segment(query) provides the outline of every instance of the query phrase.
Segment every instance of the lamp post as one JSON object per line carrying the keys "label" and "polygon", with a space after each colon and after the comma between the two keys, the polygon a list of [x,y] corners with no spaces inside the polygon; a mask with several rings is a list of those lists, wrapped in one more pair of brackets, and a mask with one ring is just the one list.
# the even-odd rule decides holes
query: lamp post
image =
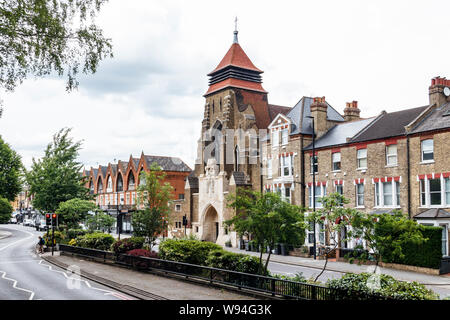
{"label": "lamp post", "polygon": [[117,226],[118,236],[118,240],[120,240],[120,236],[122,227],[122,216],[121,209],[122,211],[122,206],[120,203],[117,208]]}
{"label": "lamp post", "polygon": [[[308,119],[309,117],[312,121],[312,162],[311,166],[312,166],[313,181],[312,190],[312,194],[313,212],[317,211],[316,210],[315,201],[315,186],[316,188],[315,181],[315,132],[315,128],[314,117],[310,116],[307,116]],[[314,258],[316,261],[316,223],[314,220],[313,229],[313,242],[314,240],[313,248]]]}

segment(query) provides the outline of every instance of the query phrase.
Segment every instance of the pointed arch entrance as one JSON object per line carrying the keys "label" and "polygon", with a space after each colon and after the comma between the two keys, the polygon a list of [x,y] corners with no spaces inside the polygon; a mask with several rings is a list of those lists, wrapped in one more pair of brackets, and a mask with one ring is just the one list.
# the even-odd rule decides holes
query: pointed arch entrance
{"label": "pointed arch entrance", "polygon": [[202,240],[203,240],[215,243],[217,241],[219,234],[219,219],[218,214],[216,210],[213,206],[209,206],[205,213],[203,227]]}

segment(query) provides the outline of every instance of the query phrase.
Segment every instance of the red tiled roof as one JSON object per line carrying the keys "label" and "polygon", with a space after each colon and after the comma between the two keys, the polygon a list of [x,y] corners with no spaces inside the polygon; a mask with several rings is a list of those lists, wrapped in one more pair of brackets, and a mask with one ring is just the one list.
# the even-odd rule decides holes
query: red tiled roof
{"label": "red tiled roof", "polygon": [[208,74],[208,76],[230,65],[242,68],[259,72],[263,72],[254,65],[245,53],[241,47],[238,43],[233,43],[232,45],[222,60],[216,68],[212,72]]}
{"label": "red tiled roof", "polygon": [[205,94],[205,96],[209,94],[224,88],[229,87],[234,87],[256,91],[264,93],[267,93],[262,86],[261,83],[252,82],[233,78],[229,78],[214,84],[210,86],[208,90]]}
{"label": "red tiled roof", "polygon": [[281,113],[285,115],[293,108],[282,106],[269,104],[268,106],[269,108],[269,114],[272,121],[279,113]]}

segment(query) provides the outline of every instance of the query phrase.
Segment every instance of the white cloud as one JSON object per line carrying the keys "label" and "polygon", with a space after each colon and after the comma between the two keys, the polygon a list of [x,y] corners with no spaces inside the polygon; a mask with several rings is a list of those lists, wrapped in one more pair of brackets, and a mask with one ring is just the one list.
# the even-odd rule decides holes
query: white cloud
{"label": "white cloud", "polygon": [[255,65],[264,71],[263,86],[269,93],[269,103],[292,106],[303,96],[324,96],[337,110],[342,111],[347,101],[358,100],[363,116],[373,116],[382,110],[393,111],[427,104],[430,79],[435,76],[450,76],[448,29],[448,15],[450,4],[445,1],[282,1],[228,1],[226,5],[217,1],[112,1],[105,6],[98,19],[106,35],[113,39],[115,57],[101,64],[97,74],[82,77],[79,91],[65,94],[65,79],[50,79],[28,80],[13,93],[5,97],[5,111],[0,123],[0,133],[23,157],[24,163],[29,167],[32,157],[40,157],[53,134],[63,127],[72,127],[74,139],[85,141],[79,159],[88,166],[108,163],[115,159],[128,160],[130,153],[138,157],[143,150],[146,154],[179,156],[193,168],[203,114],[204,98],[208,82],[206,74],[214,69],[229,48],[233,39],[234,17],[238,16],[239,42]]}

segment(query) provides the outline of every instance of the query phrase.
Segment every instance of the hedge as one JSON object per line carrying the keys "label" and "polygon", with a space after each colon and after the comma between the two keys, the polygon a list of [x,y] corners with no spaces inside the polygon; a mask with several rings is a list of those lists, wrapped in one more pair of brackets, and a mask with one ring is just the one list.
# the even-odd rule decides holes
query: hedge
{"label": "hedge", "polygon": [[145,241],[145,238],[141,237],[129,237],[131,238],[127,238],[120,240],[116,241],[111,247],[111,249],[114,253],[119,254],[128,252],[135,249],[142,249]]}
{"label": "hedge", "polygon": [[83,236],[80,236],[76,238],[76,245],[82,247],[100,250],[104,250],[106,251],[110,250],[111,246],[115,241],[114,237],[108,234],[100,233],[94,233],[90,234],[87,234]]}
{"label": "hedge", "polygon": [[365,273],[357,274],[349,273],[338,279],[328,280],[327,285],[330,288],[339,290],[340,294],[341,294],[340,299],[364,300],[370,299],[367,295],[377,296],[381,299],[410,300],[435,300],[440,298],[434,292],[428,289],[422,284],[415,282],[407,282],[397,280],[391,276],[383,274],[377,274]]}
{"label": "hedge", "polygon": [[187,263],[199,265],[206,265],[205,263],[207,259],[210,252],[214,250],[222,249],[222,247],[216,244],[209,242],[204,242],[196,240],[176,239],[168,239],[159,244],[159,255],[161,259],[174,261]]}
{"label": "hedge", "polygon": [[421,226],[421,231],[424,237],[428,239],[428,240],[421,244],[417,244],[410,242],[405,242],[401,245],[404,256],[403,258],[396,257],[392,257],[388,255],[384,255],[382,258],[383,261],[389,263],[395,263],[414,266],[431,268],[435,269],[439,269],[442,257],[442,229],[439,227],[425,226]]}
{"label": "hedge", "polygon": [[240,254],[226,251],[222,249],[218,249],[210,252],[206,261],[205,262],[206,265],[215,268],[223,269],[240,272],[254,274],[258,274],[259,268],[260,267],[259,258],[244,254]]}

